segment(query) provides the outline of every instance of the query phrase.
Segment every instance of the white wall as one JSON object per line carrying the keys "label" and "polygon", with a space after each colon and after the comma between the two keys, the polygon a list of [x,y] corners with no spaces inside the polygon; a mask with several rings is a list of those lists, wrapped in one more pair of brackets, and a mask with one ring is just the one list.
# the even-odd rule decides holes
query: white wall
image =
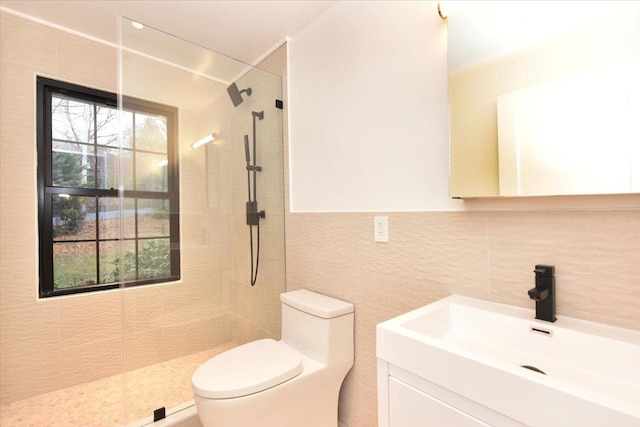
{"label": "white wall", "polygon": [[638,194],[601,196],[528,197],[451,200],[449,195],[448,118],[446,24],[437,14],[437,1],[367,1],[341,0],[289,40],[289,88],[290,126],[289,153],[291,212],[345,212],[475,210],[563,210],[586,209],[637,209],[640,205]]}
{"label": "white wall", "polygon": [[446,25],[437,15],[437,2],[399,1],[340,1],[289,41],[291,212],[388,211],[416,211],[460,208],[462,202],[449,199],[448,176],[448,127]]}

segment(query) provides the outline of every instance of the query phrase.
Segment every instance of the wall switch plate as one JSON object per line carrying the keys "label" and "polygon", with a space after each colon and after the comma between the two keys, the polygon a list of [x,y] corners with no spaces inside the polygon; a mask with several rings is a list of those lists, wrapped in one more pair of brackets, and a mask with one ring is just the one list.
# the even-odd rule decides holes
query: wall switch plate
{"label": "wall switch plate", "polygon": [[388,221],[388,216],[374,216],[374,242],[389,242]]}

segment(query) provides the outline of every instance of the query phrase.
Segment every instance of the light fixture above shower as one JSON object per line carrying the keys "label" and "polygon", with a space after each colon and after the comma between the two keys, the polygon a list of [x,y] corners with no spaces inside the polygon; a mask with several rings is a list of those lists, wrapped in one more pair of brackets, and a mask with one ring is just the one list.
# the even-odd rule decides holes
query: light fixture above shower
{"label": "light fixture above shower", "polygon": [[248,88],[241,90],[239,90],[236,84],[237,83],[233,83],[226,89],[235,107],[239,106],[244,100],[241,93],[246,93],[250,97],[252,93],[252,88]]}
{"label": "light fixture above shower", "polygon": [[211,133],[199,140],[192,144],[192,149],[196,149],[203,145],[207,144],[217,139],[217,134],[215,133]]}

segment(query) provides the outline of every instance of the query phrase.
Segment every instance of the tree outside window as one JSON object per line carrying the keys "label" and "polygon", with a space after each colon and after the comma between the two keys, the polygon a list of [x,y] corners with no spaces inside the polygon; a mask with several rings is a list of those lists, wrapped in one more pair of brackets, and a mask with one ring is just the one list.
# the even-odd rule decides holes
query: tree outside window
{"label": "tree outside window", "polygon": [[38,123],[40,264],[40,295],[45,296],[175,280],[179,277],[179,247],[177,147],[175,133],[176,112],[174,108],[139,100],[125,99],[125,108],[119,111],[115,104],[116,95],[38,77]]}

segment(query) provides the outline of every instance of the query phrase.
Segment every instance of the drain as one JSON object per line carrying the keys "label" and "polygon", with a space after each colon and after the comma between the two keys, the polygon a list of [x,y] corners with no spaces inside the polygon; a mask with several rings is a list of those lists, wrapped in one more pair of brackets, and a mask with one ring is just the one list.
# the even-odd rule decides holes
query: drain
{"label": "drain", "polygon": [[540,373],[544,375],[546,375],[547,374],[543,371],[533,366],[527,365],[521,365],[522,368],[528,369],[535,372]]}

